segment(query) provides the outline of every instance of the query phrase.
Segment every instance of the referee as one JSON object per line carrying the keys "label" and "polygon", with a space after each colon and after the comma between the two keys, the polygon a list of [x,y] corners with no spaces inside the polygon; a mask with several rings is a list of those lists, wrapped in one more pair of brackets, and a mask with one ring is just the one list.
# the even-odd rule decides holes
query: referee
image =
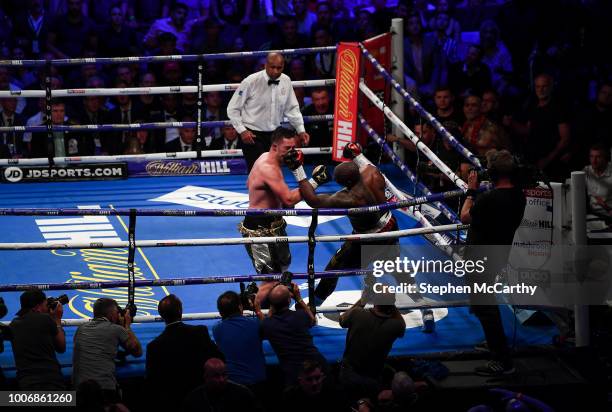
{"label": "referee", "polygon": [[284,67],[284,57],[278,53],[269,53],[267,58],[264,70],[252,74],[243,80],[229,102],[227,109],[228,116],[233,126],[240,135],[243,145],[242,149],[246,160],[249,172],[255,162],[262,153],[269,151],[271,144],[271,136],[273,131],[280,126],[285,116],[296,130],[303,146],[308,145],[310,137],[305,131],[303,120],[290,78],[283,73]]}

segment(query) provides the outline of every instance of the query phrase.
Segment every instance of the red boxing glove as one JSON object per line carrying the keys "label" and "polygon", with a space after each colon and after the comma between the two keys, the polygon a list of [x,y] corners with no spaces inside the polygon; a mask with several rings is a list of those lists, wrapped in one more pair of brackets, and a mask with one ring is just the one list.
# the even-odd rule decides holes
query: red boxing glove
{"label": "red boxing glove", "polygon": [[292,171],[297,169],[304,164],[304,156],[302,150],[290,149],[283,157],[283,163]]}
{"label": "red boxing glove", "polygon": [[354,142],[350,142],[344,147],[343,152],[343,157],[350,159],[353,159],[362,153],[362,148],[359,143]]}

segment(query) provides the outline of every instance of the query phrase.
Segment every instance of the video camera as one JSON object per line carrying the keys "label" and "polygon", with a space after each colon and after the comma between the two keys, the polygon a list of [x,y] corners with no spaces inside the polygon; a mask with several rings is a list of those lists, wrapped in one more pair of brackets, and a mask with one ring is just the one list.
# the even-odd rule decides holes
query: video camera
{"label": "video camera", "polygon": [[[538,186],[538,180],[547,180],[540,170],[537,169],[534,165],[525,163],[522,158],[514,156],[513,159],[513,170],[509,177],[510,177],[515,185],[521,188],[533,188]],[[498,173],[493,167],[488,169],[483,169],[479,170],[475,169],[469,169],[477,172],[479,182],[488,181],[494,181],[497,179]]]}
{"label": "video camera", "polygon": [[251,282],[245,287],[243,283],[240,283],[240,299],[244,309],[253,310],[252,303],[251,303],[257,294],[259,290],[255,282]]}
{"label": "video camera", "polygon": [[53,310],[56,308],[58,303],[60,303],[63,305],[65,305],[69,303],[69,299],[67,295],[63,294],[56,298],[54,297],[48,297],[47,300],[47,305],[49,309],[49,310]]}

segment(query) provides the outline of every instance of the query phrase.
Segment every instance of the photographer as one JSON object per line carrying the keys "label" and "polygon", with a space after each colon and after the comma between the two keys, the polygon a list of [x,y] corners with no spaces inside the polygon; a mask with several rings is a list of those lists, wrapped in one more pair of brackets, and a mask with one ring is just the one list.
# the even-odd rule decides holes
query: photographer
{"label": "photographer", "polygon": [[63,310],[62,304],[54,300],[47,300],[46,295],[41,290],[32,289],[24,292],[20,297],[21,308],[10,325],[10,333],[12,337],[12,346],[17,372],[17,379],[20,390],[65,390],[65,385],[56,353],[64,353],[66,348],[65,333],[61,325]]}
{"label": "photographer", "polygon": [[216,342],[226,359],[227,371],[230,379],[235,382],[249,387],[258,395],[265,385],[266,371],[265,359],[262,348],[262,343],[259,331],[260,325],[260,319],[243,315],[244,308],[239,294],[228,290],[217,298],[217,307],[222,319],[214,325],[212,331]]}
{"label": "photographer", "polygon": [[103,390],[107,402],[115,402],[120,401],[121,397],[115,374],[115,361],[118,345],[124,348],[128,354],[138,357],[142,355],[141,345],[134,333],[130,328],[132,321],[130,310],[121,311],[116,301],[109,298],[99,298],[93,305],[94,318],[89,322],[80,326],[77,330],[74,337],[73,368],[73,383],[76,388],[81,383],[88,380],[93,380],[99,383]]}
{"label": "photographer", "polygon": [[[289,386],[297,383],[298,375],[304,360],[319,360],[323,365],[327,363],[314,344],[309,330],[315,323],[315,318],[307,305],[302,299],[298,286],[292,282],[289,287],[281,283],[277,283],[271,290],[268,298],[271,306],[269,314],[261,323],[261,337],[269,341],[277,357],[285,378],[285,385]],[[295,302],[297,311],[289,308],[292,298]]]}
{"label": "photographer", "polygon": [[[465,260],[482,258],[482,251],[485,247],[489,248],[487,255],[486,273],[476,274],[467,279],[468,284],[475,282],[491,284],[495,283],[495,275],[506,265],[509,251],[515,232],[522,220],[526,204],[526,200],[522,188],[516,185],[515,180],[518,174],[517,166],[511,154],[506,150],[490,150],[486,155],[488,172],[493,184],[493,190],[477,195],[479,184],[477,172],[473,170],[469,172],[467,197],[461,211],[461,222],[471,224],[467,237],[467,245],[477,245],[477,247],[468,246]],[[476,368],[476,373],[485,376],[495,376],[513,373],[514,369],[507,344],[500,312],[494,295],[470,294],[471,309],[481,323],[492,358],[485,366]]]}

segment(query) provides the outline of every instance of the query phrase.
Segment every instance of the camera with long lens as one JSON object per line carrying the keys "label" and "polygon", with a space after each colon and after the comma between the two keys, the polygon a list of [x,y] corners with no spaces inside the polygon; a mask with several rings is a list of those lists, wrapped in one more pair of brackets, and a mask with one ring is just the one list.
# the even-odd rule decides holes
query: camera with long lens
{"label": "camera with long lens", "polygon": [[129,312],[132,319],[135,317],[137,310],[136,305],[132,303],[128,303],[125,308],[123,308],[119,307],[118,310],[119,314],[124,318],[125,318],[127,312]]}
{"label": "camera with long lens", "polygon": [[57,297],[48,297],[47,300],[47,305],[49,309],[50,310],[54,310],[57,306],[59,302],[63,305],[65,305],[69,303],[69,299],[67,295],[63,294],[56,298]]}
{"label": "camera with long lens", "polygon": [[252,303],[259,290],[255,282],[251,282],[245,287],[243,283],[240,283],[240,299],[244,309],[250,310],[254,310]]}

